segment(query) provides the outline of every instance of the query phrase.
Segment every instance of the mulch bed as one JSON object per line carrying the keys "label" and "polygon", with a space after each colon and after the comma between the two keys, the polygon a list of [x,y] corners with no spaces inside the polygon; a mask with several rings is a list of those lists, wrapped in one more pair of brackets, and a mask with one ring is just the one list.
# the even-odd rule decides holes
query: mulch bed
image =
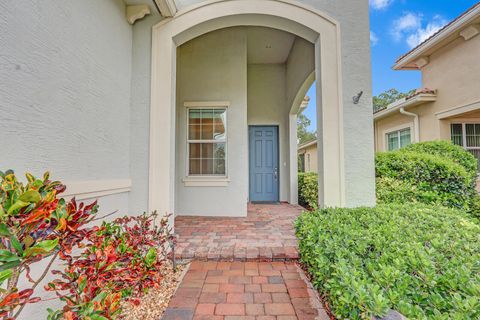
{"label": "mulch bed", "polygon": [[139,319],[146,320],[159,320],[163,314],[183,277],[185,273],[188,269],[187,265],[177,265],[175,272],[173,269],[171,263],[167,263],[165,270],[160,271],[164,277],[160,285],[158,288],[150,289],[148,293],[141,298],[140,304],[136,305],[134,303],[127,301],[123,301],[121,304],[122,311],[118,319],[127,320],[135,320]]}

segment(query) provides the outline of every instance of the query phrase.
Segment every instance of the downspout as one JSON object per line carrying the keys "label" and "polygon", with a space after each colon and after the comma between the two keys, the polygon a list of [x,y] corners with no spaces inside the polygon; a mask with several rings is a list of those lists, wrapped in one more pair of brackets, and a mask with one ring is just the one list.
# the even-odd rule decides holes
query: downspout
{"label": "downspout", "polygon": [[418,114],[417,114],[410,112],[405,111],[405,110],[404,107],[400,108],[400,113],[404,115],[413,117],[414,119],[414,132],[415,136],[414,140],[417,144],[420,140],[419,139],[419,118]]}

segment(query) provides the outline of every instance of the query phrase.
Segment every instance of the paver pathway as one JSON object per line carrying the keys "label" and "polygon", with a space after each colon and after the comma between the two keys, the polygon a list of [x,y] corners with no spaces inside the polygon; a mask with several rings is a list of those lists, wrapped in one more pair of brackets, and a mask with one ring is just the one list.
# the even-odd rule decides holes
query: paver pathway
{"label": "paver pathway", "polygon": [[303,273],[294,262],[210,262],[193,261],[164,315],[162,320],[234,320],[238,319],[255,320],[291,320],[298,319],[302,320],[315,319],[325,320],[329,318],[318,299],[313,290],[304,279]]}
{"label": "paver pathway", "polygon": [[209,217],[198,217],[180,216],[175,218],[175,232],[179,237],[176,247],[176,258],[181,259],[214,260],[288,260],[298,258],[297,243],[294,231],[294,221],[303,210],[300,206],[287,204],[249,204],[247,217],[241,218]]}

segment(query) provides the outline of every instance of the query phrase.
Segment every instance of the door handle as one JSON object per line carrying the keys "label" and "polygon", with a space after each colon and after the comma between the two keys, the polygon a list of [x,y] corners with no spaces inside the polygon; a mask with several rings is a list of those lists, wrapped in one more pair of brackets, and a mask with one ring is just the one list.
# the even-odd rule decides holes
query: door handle
{"label": "door handle", "polygon": [[277,181],[278,178],[278,169],[276,166],[274,169],[274,176]]}

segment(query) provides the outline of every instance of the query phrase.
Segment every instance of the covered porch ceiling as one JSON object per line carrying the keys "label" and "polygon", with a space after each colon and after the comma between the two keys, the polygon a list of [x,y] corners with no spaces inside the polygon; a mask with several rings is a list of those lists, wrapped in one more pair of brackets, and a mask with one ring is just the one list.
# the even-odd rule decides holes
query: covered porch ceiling
{"label": "covered porch ceiling", "polygon": [[250,64],[282,64],[286,62],[293,46],[296,36],[290,33],[276,29],[263,27],[247,27],[247,62]]}

